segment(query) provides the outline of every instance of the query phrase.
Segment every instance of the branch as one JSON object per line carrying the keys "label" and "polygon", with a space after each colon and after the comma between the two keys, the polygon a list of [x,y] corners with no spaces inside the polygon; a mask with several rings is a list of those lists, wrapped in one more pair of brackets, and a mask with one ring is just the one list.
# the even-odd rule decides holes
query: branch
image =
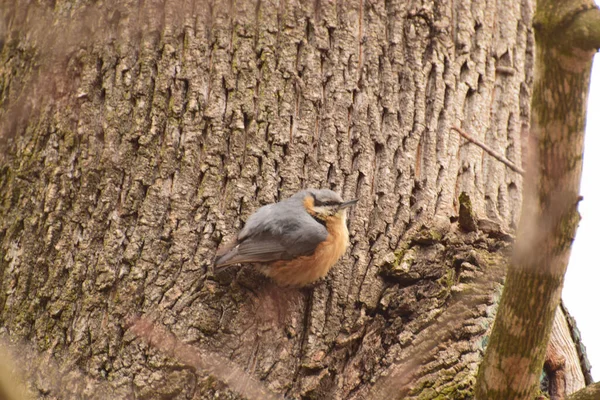
{"label": "branch", "polygon": [[570,42],[576,44],[580,49],[587,50],[591,50],[595,51],[600,48],[600,11],[597,6],[594,5],[593,7],[585,10],[577,14],[573,21],[569,32]]}
{"label": "branch", "polygon": [[596,400],[600,398],[600,382],[597,382],[582,389],[578,391],[567,397],[567,400]]}
{"label": "branch", "polygon": [[525,171],[504,157],[500,154],[489,147],[475,138],[468,134],[463,130],[457,127],[452,126],[451,129],[457,132],[466,139],[471,142],[475,144],[481,148],[499,161],[503,163],[514,171],[524,176]]}
{"label": "branch", "polygon": [[132,323],[131,331],[152,346],[174,358],[184,364],[206,372],[225,383],[231,389],[251,400],[282,400],[281,396],[276,395],[237,365],[219,355],[207,352],[182,342],[164,328],[143,318],[139,318]]}
{"label": "branch", "polygon": [[537,391],[556,309],[560,301],[562,287],[572,243],[579,220],[577,208],[582,163],[585,116],[593,51],[585,51],[586,44],[581,42],[574,43],[573,38],[582,36],[573,30],[592,8],[590,1],[538,0],[535,19],[536,38],[531,135],[536,144],[532,147],[524,187],[524,199],[513,259],[507,273],[506,282],[489,343],[479,370],[475,391],[477,399],[499,400],[504,399],[532,399]]}

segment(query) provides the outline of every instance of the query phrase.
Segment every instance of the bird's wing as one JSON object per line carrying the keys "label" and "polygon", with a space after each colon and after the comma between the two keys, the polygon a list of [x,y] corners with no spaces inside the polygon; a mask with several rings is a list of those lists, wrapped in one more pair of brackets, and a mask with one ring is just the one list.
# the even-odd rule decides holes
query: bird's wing
{"label": "bird's wing", "polygon": [[271,238],[266,234],[262,234],[249,237],[240,242],[234,242],[232,246],[224,251],[220,251],[215,262],[216,267],[239,263],[245,263],[266,262],[283,259],[287,258],[286,249],[280,242]]}
{"label": "bird's wing", "polygon": [[270,262],[280,260],[287,260],[313,253],[318,245],[327,238],[328,233],[325,227],[317,222],[305,212],[294,215],[286,212],[285,208],[273,211],[270,206],[265,206],[257,211],[249,220],[238,236],[238,240],[232,244],[230,248],[221,251],[215,262],[216,267],[239,263]]}

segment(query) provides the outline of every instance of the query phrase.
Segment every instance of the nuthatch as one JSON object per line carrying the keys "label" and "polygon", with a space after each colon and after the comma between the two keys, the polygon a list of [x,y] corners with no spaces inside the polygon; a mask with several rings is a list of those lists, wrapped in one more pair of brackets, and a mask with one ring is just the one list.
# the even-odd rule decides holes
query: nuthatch
{"label": "nuthatch", "polygon": [[346,209],[359,200],[344,201],[337,193],[327,189],[306,189],[280,202],[263,206],[250,216],[246,224],[234,241],[218,251],[215,266],[220,267],[238,263],[258,263],[261,272],[283,286],[304,286],[323,277],[345,252],[349,244],[349,235],[346,223]]}

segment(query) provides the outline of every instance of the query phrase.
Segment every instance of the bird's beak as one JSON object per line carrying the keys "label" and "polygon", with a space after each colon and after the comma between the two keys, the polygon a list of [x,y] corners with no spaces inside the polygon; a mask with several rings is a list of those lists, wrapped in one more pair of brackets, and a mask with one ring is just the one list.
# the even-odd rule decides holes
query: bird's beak
{"label": "bird's beak", "polygon": [[350,207],[354,205],[358,202],[358,199],[354,199],[345,202],[339,205],[338,210],[341,210]]}

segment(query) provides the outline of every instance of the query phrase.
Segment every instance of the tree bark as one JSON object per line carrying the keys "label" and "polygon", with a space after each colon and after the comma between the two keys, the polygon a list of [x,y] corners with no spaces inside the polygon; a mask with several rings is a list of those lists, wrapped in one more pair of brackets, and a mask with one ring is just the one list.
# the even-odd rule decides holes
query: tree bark
{"label": "tree bark", "polygon": [[[292,398],[357,399],[372,393],[404,393],[406,398],[471,398],[473,384],[501,288],[500,266],[504,265],[521,207],[522,177],[450,129],[456,125],[522,168],[522,145],[527,141],[533,58],[532,1],[523,0],[504,5],[483,1],[401,1],[287,2],[265,1],[216,2],[167,0],[163,2],[107,2],[88,5],[63,0],[47,6],[17,1],[2,3],[5,26],[0,73],[0,114],[5,149],[0,168],[0,330],[24,348],[23,365],[31,390],[40,398],[102,398],[195,399],[251,397],[256,388]],[[216,248],[235,234],[254,210],[306,187],[328,187],[360,202],[350,215],[351,249],[324,280],[304,290],[280,288],[258,275],[250,266],[214,271],[211,264]],[[235,365],[263,388],[227,387],[227,368],[202,369],[215,355]],[[474,224],[468,232],[455,223],[464,193]],[[383,387],[386,377],[410,368],[410,380]],[[156,344],[148,331],[169,333]],[[146,332],[131,322],[140,316],[148,328]],[[197,349],[201,362],[195,363],[188,346]],[[44,375],[44,365],[53,365],[51,375]]]}
{"label": "tree bark", "polygon": [[544,370],[548,378],[548,392],[551,399],[556,400],[565,399],[567,394],[573,393],[586,386],[586,379],[579,358],[579,353],[573,341],[572,333],[563,307],[559,307],[556,313],[545,357]]}

